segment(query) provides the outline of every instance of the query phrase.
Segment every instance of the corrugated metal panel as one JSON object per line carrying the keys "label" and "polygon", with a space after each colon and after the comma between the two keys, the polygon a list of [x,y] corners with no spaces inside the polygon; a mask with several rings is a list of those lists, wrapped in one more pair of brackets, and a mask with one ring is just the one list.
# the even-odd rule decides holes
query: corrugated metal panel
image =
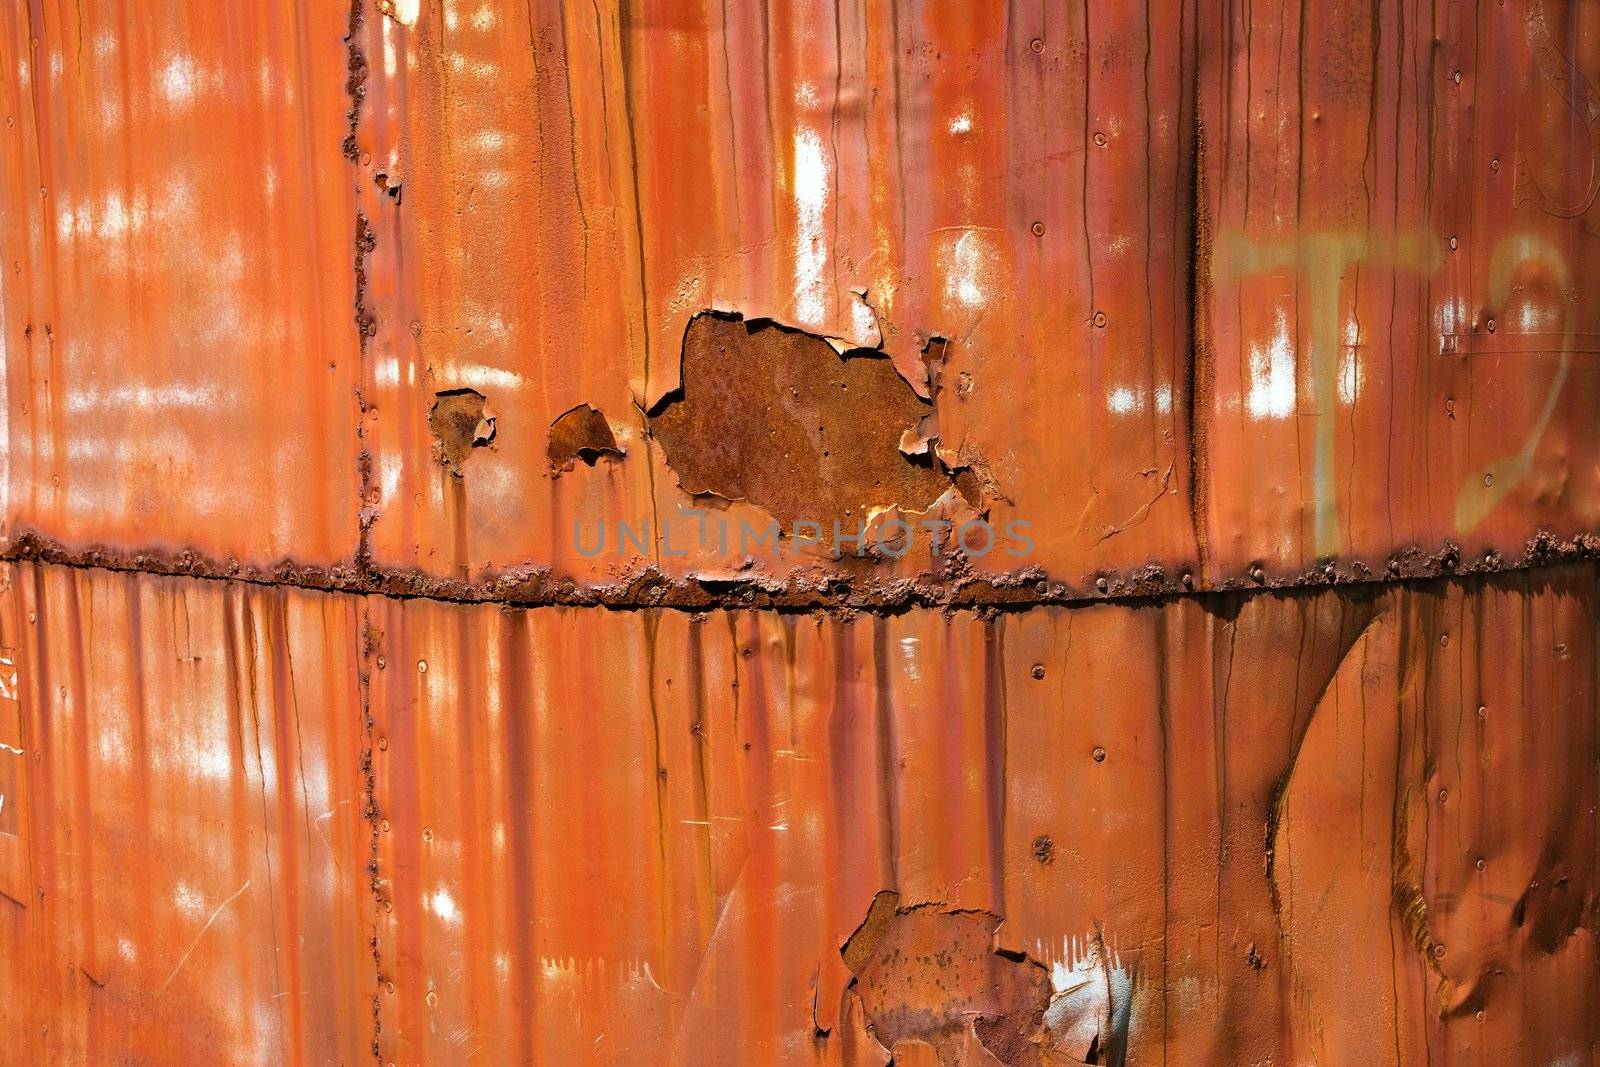
{"label": "corrugated metal panel", "polygon": [[345,21],[335,4],[163,4],[5,4],[0,11],[0,175],[0,253],[5,257],[0,312],[5,347],[6,533],[34,529],[70,545],[194,552],[219,564],[270,566],[287,557],[322,566],[351,560],[357,545],[356,336],[352,323],[354,211],[339,143],[348,105],[337,41]]}
{"label": "corrugated metal panel", "polygon": [[[1600,184],[1593,5],[1017,6],[928,2],[538,4],[309,0],[267,5],[0,4],[0,514],[0,948],[0,1062],[867,1062],[1594,1062],[1598,1048],[1596,568],[1599,494],[1588,421],[1596,409],[1593,203]],[[977,516],[1030,523],[1031,554],[773,561],[738,541],[739,522]],[[1518,572],[1405,585],[1399,578],[1510,565]],[[1294,595],[1219,587],[1364,580]],[[572,524],[608,524],[608,549],[580,551]]]}
{"label": "corrugated metal panel", "polygon": [[0,1000],[6,1038],[0,1060],[12,1064],[137,1062],[354,1063],[370,1055],[374,987],[371,833],[364,818],[361,707],[356,673],[359,603],[240,585],[151,579],[93,571],[26,567],[12,569],[0,605],[0,644],[14,665],[21,726],[18,743],[0,751],[11,778],[1,809],[11,820],[0,828],[16,838],[3,879],[5,997]]}
{"label": "corrugated metal panel", "polygon": [[[25,1058],[178,1058],[208,1050],[235,1062],[355,1060],[375,1034],[385,1062],[884,1061],[872,1032],[951,1041],[958,997],[1006,989],[1011,967],[1048,978],[1057,995],[1043,1031],[1064,1056],[1122,1048],[1131,1062],[1421,1062],[1431,1055],[1533,1064],[1589,1059],[1595,1044],[1596,578],[1586,566],[1353,596],[1340,592],[977,615],[921,612],[849,622],[761,613],[526,611],[336,596],[46,567],[15,567],[2,622],[18,671],[28,781],[24,825],[38,898],[5,901],[7,954],[36,976],[3,1003],[9,1032],[41,1036]],[[363,731],[357,678],[370,673],[371,737]],[[370,753],[376,811],[365,825],[363,759]],[[993,957],[984,925],[998,923],[998,944],[1026,957]],[[898,976],[891,948],[925,945]],[[906,995],[928,1015],[893,1015]]]}
{"label": "corrugated metal panel", "polygon": [[[882,499],[854,464],[829,466],[829,439],[903,466],[893,435],[869,440],[855,407],[811,398],[787,411],[717,380],[679,382],[686,328],[712,308],[880,349],[902,374],[863,402],[870,411],[933,392],[943,461],[967,469],[995,526],[1029,522],[1032,553],[973,560],[978,573],[1040,567],[1073,595],[1277,580],[1381,573],[1391,554],[1417,549],[1418,572],[1476,565],[1487,549],[1518,562],[1542,527],[1562,538],[1595,531],[1600,485],[1582,450],[1598,384],[1585,358],[1599,313],[1580,279],[1595,266],[1594,68],[1587,11],[1534,1],[1467,13],[1394,3],[1280,10],[914,4],[376,5],[319,3],[212,15],[176,2],[129,10],[15,3],[6,9],[5,282],[11,525],[81,548],[194,550],[183,570],[362,564],[360,530],[378,568],[449,579],[553,567],[552,583],[487,585],[490,594],[560,600],[563,581],[621,583],[648,561],[673,576],[782,577],[794,565],[739,548],[738,521],[765,522],[760,498],[713,510],[705,539],[681,485],[742,495],[699,476],[697,449],[726,451],[803,491],[848,493],[860,512],[929,500]],[[451,472],[429,418],[440,391],[481,393],[494,426]],[[583,403],[599,412],[625,455],[553,471],[550,426]],[[722,402],[726,434],[673,451],[646,434],[647,416],[681,384],[684,404]],[[642,525],[644,546],[582,554],[573,522]],[[859,580],[928,571],[926,544],[897,563],[849,567]],[[799,452],[764,445],[775,423],[792,429]],[[923,357],[934,336],[939,370],[931,386]]]}

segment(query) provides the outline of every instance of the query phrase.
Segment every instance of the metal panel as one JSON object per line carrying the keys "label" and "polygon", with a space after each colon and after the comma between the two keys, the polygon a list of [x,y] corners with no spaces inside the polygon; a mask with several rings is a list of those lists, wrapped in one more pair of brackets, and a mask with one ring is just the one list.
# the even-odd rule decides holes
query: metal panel
{"label": "metal panel", "polygon": [[[679,3],[608,13],[554,5],[368,21],[361,41],[372,66],[357,134],[376,245],[363,264],[385,287],[370,305],[377,323],[366,387],[377,400],[375,558],[451,578],[532,561],[583,580],[613,578],[646,559],[673,575],[748,576],[735,534],[748,504],[709,516],[734,528],[702,537],[682,487],[706,483],[648,434],[642,408],[728,387],[726,376],[680,381],[686,330],[705,308],[761,317],[883,352],[920,389],[928,338],[947,337],[935,400],[943,447],[993,479],[985,502],[995,523],[1031,522],[1032,563],[1087,594],[1194,585],[1266,582],[1382,573],[1390,556],[1421,547],[1407,571],[1479,565],[1486,549],[1516,561],[1541,528],[1565,537],[1595,529],[1595,473],[1571,460],[1598,385],[1582,354],[1597,311],[1579,279],[1597,251],[1581,220],[1593,198],[1586,24],[1535,3],[1486,9],[1480,23],[1399,4],[1194,16],[1176,4],[1020,13],[1000,5],[807,5],[773,10]],[[760,404],[731,403],[700,448],[725,449],[819,497],[850,478],[828,470],[825,433],[808,452],[758,444],[769,425]],[[436,390],[482,391],[500,415],[495,443],[447,477],[425,423]],[[552,474],[546,428],[579,403],[604,411],[627,456]],[[675,525],[673,541],[581,558],[570,526],[597,520]],[[849,436],[860,427],[842,408],[797,397],[792,417]],[[1018,559],[995,551],[977,570],[1021,569]],[[911,502],[860,490],[862,509]],[[921,550],[878,576],[926,567]]]}
{"label": "metal panel", "polygon": [[[1004,1063],[1041,1046],[1086,1061],[1090,1044],[1130,1062],[1423,1062],[1431,1054],[1533,1064],[1592,1056],[1594,1034],[1597,732],[1595,572],[1583,566],[1364,593],[1270,594],[980,616],[926,612],[848,621],[774,614],[504,610],[39,567],[14,568],[0,638],[17,649],[30,778],[27,828],[38,899],[4,902],[6,958],[35,976],[1,1006],[9,1032],[42,1036],[22,1059],[184,1058],[215,1049],[232,1062],[355,1059],[375,1037],[384,1061],[883,1062],[885,1034],[959,1055],[1021,1033]],[[371,738],[362,728],[359,678],[370,677]],[[374,809],[362,823],[370,754]]]}
{"label": "metal panel", "polygon": [[[90,10],[17,2],[5,11],[4,270],[12,555],[124,560],[142,548],[166,570],[268,574],[277,563],[312,584],[577,603],[594,584],[641,604],[645,563],[674,578],[791,580],[790,590],[845,575],[879,602],[918,602],[892,580],[919,573],[944,590],[987,574],[1059,597],[1375,576],[1398,554],[1405,574],[1538,561],[1529,538],[1591,552],[1600,478],[1581,457],[1598,384],[1586,358],[1599,313],[1581,281],[1596,263],[1592,14],[1539,0],[1462,12],[1392,3],[1197,13],[1180,5],[1014,8],[993,4],[648,5],[316,3],[202,13],[178,1]],[[905,558],[871,564],[803,551],[774,560],[738,536],[782,509],[704,470],[719,449],[798,494],[843,496],[863,524],[899,513],[1030,524],[954,571],[930,557],[926,535]],[[791,327],[897,369],[852,404],[809,395],[782,412],[707,366],[682,382],[690,324],[708,310]],[[482,432],[443,442],[435,403],[464,389],[483,397]],[[705,431],[672,446],[646,430],[675,404],[715,404]],[[916,461],[948,492],[937,504],[865,473]],[[568,455],[588,439],[550,429],[588,404],[617,450]],[[859,411],[907,409],[905,448]],[[780,359],[773,329],[721,361]],[[610,534],[600,555],[582,552],[573,523]]]}
{"label": "metal panel", "polygon": [[[1597,557],[1600,469],[1592,460],[1595,200],[1600,184],[1596,10],[1582,3],[1290,5],[634,2],[623,4],[290,0],[268,5],[18,0],[0,6],[0,569],[0,1062],[329,1062],[1228,1063],[1594,1062],[1598,1048],[1600,718]],[[772,519],[867,527],[977,517],[1030,524],[993,551],[864,560],[740,539]]]}
{"label": "metal panel", "polygon": [[357,544],[356,340],[350,243],[356,222],[339,142],[345,122],[341,10],[334,4],[229,4],[174,1],[155,4],[8,3],[0,7],[0,254],[4,261],[0,325],[5,347],[4,506],[8,547],[19,533],[35,530],[79,550],[94,546],[198,555],[219,571],[267,568],[290,556],[306,567],[350,562]]}
{"label": "metal panel", "polygon": [[20,751],[0,750],[0,758],[26,767],[26,792],[5,796],[4,807],[22,811],[23,851],[4,854],[4,985],[0,1014],[7,1035],[0,1061],[17,1064],[133,1062],[352,1063],[370,1055],[374,968],[369,826],[363,818],[361,704],[354,672],[359,604],[286,590],[44,567],[19,567],[0,600],[0,643],[14,649],[23,727]]}

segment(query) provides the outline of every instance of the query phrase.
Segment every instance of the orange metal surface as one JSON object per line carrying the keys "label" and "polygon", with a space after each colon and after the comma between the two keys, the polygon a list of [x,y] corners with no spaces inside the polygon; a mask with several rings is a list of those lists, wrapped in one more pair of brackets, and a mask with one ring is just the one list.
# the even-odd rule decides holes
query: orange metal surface
{"label": "orange metal surface", "polygon": [[4,259],[0,322],[4,337],[4,484],[7,533],[32,528],[75,547],[106,544],[254,563],[348,561],[356,554],[358,490],[353,404],[358,370],[350,244],[355,214],[338,142],[346,108],[338,39],[344,23],[334,5],[234,4],[196,4],[6,4],[0,7],[0,253]]}
{"label": "orange metal surface", "polygon": [[[1600,156],[1600,8],[1582,0],[1349,4],[727,0],[289,0],[261,3],[8,0],[0,15],[0,1063],[609,1063],[1599,1063],[1600,467],[1596,454]],[[985,518],[1001,534],[994,551],[834,559],[829,534]],[[743,539],[772,520],[817,522],[824,548]]]}
{"label": "orange metal surface", "polygon": [[[1409,546],[1517,556],[1541,526],[1565,536],[1594,530],[1600,483],[1580,455],[1598,384],[1586,358],[1600,309],[1577,281],[1600,251],[1583,221],[1594,196],[1596,30],[1585,7],[1562,12],[1536,0],[1460,14],[1405,4],[1193,9],[1180,5],[787,5],[655,4],[617,14],[571,6],[424,10],[413,23],[370,19],[358,41],[371,63],[356,137],[362,149],[360,195],[377,237],[367,263],[377,326],[368,367],[380,507],[372,535],[377,562],[445,575],[536,560],[581,577],[609,576],[651,554],[575,558],[571,521],[678,522],[685,558],[653,557],[668,572],[726,574],[743,560],[686,534],[679,474],[643,432],[638,412],[680,385],[679,356],[689,317],[706,307],[765,317],[885,352],[913,383],[929,336],[949,338],[937,408],[946,447],[981,457],[994,480],[993,519],[1032,523],[1032,562],[1075,587],[1154,562],[1203,583],[1300,574],[1332,557],[1345,574]],[[454,480],[441,477],[421,420],[435,388],[477,386],[505,413],[503,443]],[[555,480],[542,469],[544,427],[579,402],[607,411],[630,456]],[[1018,566],[998,552],[980,570]]]}
{"label": "orange metal surface", "polygon": [[[24,787],[3,806],[25,848],[6,870],[3,947],[8,1062],[356,1062],[376,1039],[382,1062],[878,1062],[887,1058],[874,1033],[948,1048],[1015,1026],[1025,1037],[1002,1062],[1078,1062],[1185,1063],[1592,1062],[1596,1034],[1597,585],[1592,567],[1378,590],[1034,611],[991,618],[922,612],[850,622],[752,612],[507,611],[19,565],[2,600],[0,639],[12,661]],[[962,996],[1000,1017],[969,1032]],[[370,730],[362,730],[360,678],[370,674]]]}
{"label": "orange metal surface", "polygon": [[[36,532],[66,547],[197,553],[185,568],[342,567],[344,588],[410,573],[453,580],[550,570],[530,602],[657,567],[669,576],[783,579],[796,563],[736,548],[738,523],[769,518],[755,503],[721,501],[646,433],[646,413],[720,389],[719,379],[679,381],[689,321],[707,308],[776,321],[892,363],[935,418],[934,454],[985,486],[977,506],[994,524],[1029,523],[1029,551],[971,560],[978,573],[1041,570],[1068,595],[1214,585],[1381,573],[1393,553],[1421,550],[1420,572],[1498,555],[1517,562],[1540,529],[1562,540],[1595,532],[1600,483],[1584,447],[1596,396],[1593,203],[1600,182],[1594,11],[1584,4],[1278,6],[905,4],[370,4],[78,6],[16,1],[4,13],[3,224],[9,537]],[[927,507],[828,468],[825,431],[851,436],[846,409],[809,396],[780,416],[750,404],[729,407],[726,437],[701,441],[802,489],[847,491],[863,515]],[[481,394],[496,431],[445,465],[429,419],[440,391]],[[549,427],[581,404],[600,412],[622,453],[553,470]],[[593,557],[577,550],[573,524],[650,531]],[[843,568],[864,580],[935,570],[923,546],[900,561]],[[801,453],[750,445],[777,416]],[[825,557],[801,552],[803,570],[834,569]],[[912,462],[876,440],[881,463]]]}

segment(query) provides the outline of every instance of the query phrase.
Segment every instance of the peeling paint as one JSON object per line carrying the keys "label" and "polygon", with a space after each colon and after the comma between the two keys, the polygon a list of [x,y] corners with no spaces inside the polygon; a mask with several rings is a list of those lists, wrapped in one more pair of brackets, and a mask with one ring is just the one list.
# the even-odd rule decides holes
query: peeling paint
{"label": "peeling paint", "polygon": [[621,457],[625,455],[603,413],[586,404],[574,407],[557,418],[550,429],[549,460],[552,474],[556,475],[571,470],[579,460],[592,467],[603,456]]}

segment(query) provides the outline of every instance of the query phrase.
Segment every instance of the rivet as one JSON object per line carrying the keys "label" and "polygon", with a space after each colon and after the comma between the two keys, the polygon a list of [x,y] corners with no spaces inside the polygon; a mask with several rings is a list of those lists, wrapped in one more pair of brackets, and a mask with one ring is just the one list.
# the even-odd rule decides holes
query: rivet
{"label": "rivet", "polygon": [[433,831],[429,828],[425,827],[422,832],[422,837],[425,842],[431,842],[433,839]]}
{"label": "rivet", "polygon": [[428,663],[424,660],[418,660],[418,669],[419,673],[426,673],[428,669]]}
{"label": "rivet", "polygon": [[1106,135],[1102,132],[1097,131],[1093,136],[1093,140],[1096,146],[1103,147],[1107,144],[1107,140]]}
{"label": "rivet", "polygon": [[377,742],[377,746],[380,751],[386,751],[388,747],[388,742],[386,737],[380,737]]}
{"label": "rivet", "polygon": [[1477,710],[1477,714],[1480,719],[1486,719],[1487,714],[1487,710],[1486,706],[1480,705]]}
{"label": "rivet", "polygon": [[1448,242],[1448,246],[1452,251],[1457,249],[1458,241],[1455,236],[1451,236]]}
{"label": "rivet", "polygon": [[1485,1022],[1485,1013],[1482,1009],[1475,1012],[1475,1020],[1480,1023]]}
{"label": "rivet", "polygon": [[1331,579],[1336,576],[1336,568],[1334,563],[1330,561],[1324,567],[1324,574]]}
{"label": "rivet", "polygon": [[1095,584],[1098,591],[1104,594],[1108,589],[1108,582],[1106,578],[1102,576],[1097,578]]}
{"label": "rivet", "polygon": [[1047,581],[1041,580],[1036,585],[1036,590],[1039,595],[1048,595],[1049,591],[1049,585]]}
{"label": "rivet", "polygon": [[1046,673],[1045,667],[1041,664],[1035,664],[1032,668],[1031,675],[1036,680],[1043,680]]}
{"label": "rivet", "polygon": [[1483,480],[1485,487],[1492,487],[1493,483],[1493,477],[1492,473],[1486,473]]}
{"label": "rivet", "polygon": [[1438,794],[1438,801],[1442,804],[1448,801],[1448,790],[1441,789]]}
{"label": "rivet", "polygon": [[1498,173],[1500,169],[1500,162],[1497,157],[1490,160],[1490,169],[1492,173]]}
{"label": "rivet", "polygon": [[1092,755],[1095,762],[1104,762],[1107,754],[1105,749],[1102,747],[1096,747],[1093,751]]}
{"label": "rivet", "polygon": [[1036,237],[1043,236],[1045,232],[1045,224],[1041,221],[1036,221],[1032,223],[1031,230]]}
{"label": "rivet", "polygon": [[1433,953],[1436,958],[1442,958],[1445,954],[1445,945],[1436,943],[1433,947]]}
{"label": "rivet", "polygon": [[1453,75],[1453,80],[1455,84],[1460,85],[1463,81],[1463,74],[1460,70],[1456,70]]}
{"label": "rivet", "polygon": [[395,985],[392,981],[386,982],[386,990],[389,995],[394,995],[396,991]]}
{"label": "rivet", "polygon": [[428,1006],[432,1007],[437,1005],[438,1000],[436,991],[430,990],[426,995],[425,999]]}
{"label": "rivet", "polygon": [[381,670],[385,668],[386,664],[385,658],[381,656],[376,658],[376,667]]}
{"label": "rivet", "polygon": [[1488,333],[1493,334],[1496,330],[1496,322],[1491,318],[1486,321],[1486,328]]}
{"label": "rivet", "polygon": [[1475,864],[1477,870],[1482,871],[1486,869],[1486,860],[1480,857]]}
{"label": "rivet", "polygon": [[1440,643],[1441,647],[1448,647],[1449,643],[1449,634],[1442,634],[1440,638]]}
{"label": "rivet", "polygon": [[1192,573],[1188,571],[1184,571],[1180,577],[1181,583],[1185,589],[1192,589],[1194,585],[1194,579]]}
{"label": "rivet", "polygon": [[389,820],[385,819],[380,821],[380,830],[386,833],[390,831],[390,825]]}
{"label": "rivet", "polygon": [[1039,38],[1034,38],[1029,42],[1029,47],[1032,52],[1036,54],[1042,53],[1044,46],[1043,40]]}
{"label": "rivet", "polygon": [[1249,572],[1250,578],[1258,583],[1264,581],[1264,571],[1260,565],[1252,565]]}
{"label": "rivet", "polygon": [[30,624],[36,622],[37,618],[36,612],[30,611],[28,614],[28,620]]}
{"label": "rivet", "polygon": [[1093,317],[1093,324],[1099,328],[1103,328],[1106,324],[1107,319],[1103,311],[1096,311]]}

